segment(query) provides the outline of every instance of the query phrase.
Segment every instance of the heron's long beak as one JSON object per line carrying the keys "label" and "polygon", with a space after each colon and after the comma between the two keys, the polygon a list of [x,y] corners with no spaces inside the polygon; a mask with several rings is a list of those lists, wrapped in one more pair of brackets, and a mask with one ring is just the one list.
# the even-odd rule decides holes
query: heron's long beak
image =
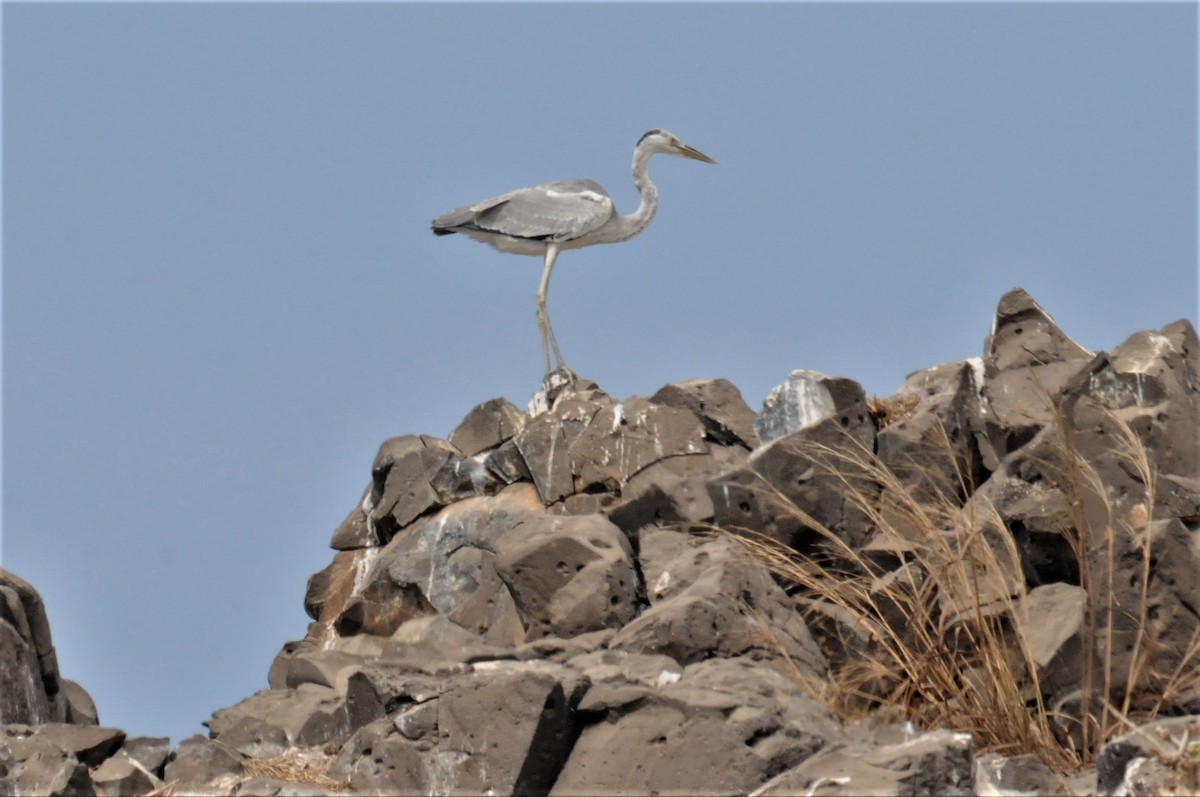
{"label": "heron's long beak", "polygon": [[686,145],[681,144],[675,153],[681,156],[711,164],[716,164],[714,160],[695,149]]}

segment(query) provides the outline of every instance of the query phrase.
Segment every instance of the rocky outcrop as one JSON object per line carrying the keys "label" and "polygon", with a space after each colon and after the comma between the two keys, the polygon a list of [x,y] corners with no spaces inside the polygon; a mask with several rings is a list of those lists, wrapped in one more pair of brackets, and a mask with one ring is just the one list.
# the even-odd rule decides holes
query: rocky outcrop
{"label": "rocky outcrop", "polygon": [[[692,380],[619,401],[574,375],[553,374],[525,411],[498,397],[475,406],[446,438],[408,434],[382,443],[362,496],[333,534],[331,563],[310,579],[303,604],[312,620],[303,638],[285,644],[267,674],[270,687],[213,714],[203,735],[175,747],[94,726],[87,742],[62,721],[96,716],[58,680],[41,609],[8,585],[0,630],[25,645],[9,657],[25,688],[1,704],[15,707],[0,764],[0,793],[143,793],[169,783],[175,793],[268,794],[946,794],[1063,791],[1143,793],[1184,783],[1200,701],[1196,578],[1200,528],[1200,344],[1187,321],[1135,335],[1111,353],[1091,353],[1072,341],[1026,293],[1003,296],[982,356],[911,374],[894,397],[870,400],[853,380],[796,370],[755,414],[727,380]],[[984,751],[960,728],[921,727],[921,695],[898,699],[904,676],[879,641],[937,637],[965,661],[982,617],[1011,648],[1009,676],[1024,705],[1054,708],[1040,738],[1098,766],[1066,780],[1063,761]],[[768,565],[764,550],[791,552],[812,568],[860,578],[870,618]],[[1097,706],[1126,706],[1121,722],[1180,714],[1117,737]],[[908,584],[932,607],[926,616],[893,600],[897,583]],[[882,674],[851,696],[837,690],[855,666]],[[945,574],[976,558],[992,563],[958,583]],[[969,666],[956,676],[965,691],[979,683]]]}
{"label": "rocky outcrop", "polygon": [[91,698],[81,686],[60,676],[46,611],[40,596],[32,586],[12,573],[0,569],[0,724],[40,724],[44,723],[97,724],[97,714]]}

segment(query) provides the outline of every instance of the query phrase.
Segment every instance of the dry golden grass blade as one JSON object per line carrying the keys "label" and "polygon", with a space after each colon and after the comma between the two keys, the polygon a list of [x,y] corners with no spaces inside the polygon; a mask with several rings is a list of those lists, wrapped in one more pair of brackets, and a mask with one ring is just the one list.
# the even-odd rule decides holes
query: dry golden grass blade
{"label": "dry golden grass blade", "polygon": [[868,411],[879,429],[883,428],[897,422],[911,417],[920,401],[920,397],[915,394],[907,394],[884,397],[873,396],[867,401]]}
{"label": "dry golden grass blade", "polygon": [[333,761],[330,757],[317,750],[300,749],[288,751],[278,756],[264,759],[252,758],[243,759],[242,764],[243,773],[249,777],[263,777],[283,781],[307,784],[331,791],[340,792],[349,789],[349,782],[332,779],[326,774]]}
{"label": "dry golden grass blade", "polygon": [[178,781],[170,781],[157,788],[150,792],[145,793],[142,797],[173,797]]}
{"label": "dry golden grass blade", "polygon": [[[981,497],[953,504],[974,491],[960,464],[965,460],[943,433],[939,443],[944,461],[927,482],[901,479],[849,434],[843,446],[815,445],[796,448],[874,528],[882,550],[894,550],[906,569],[893,579],[879,559],[855,549],[764,482],[762,494],[828,543],[819,561],[751,529],[726,529],[759,561],[810,601],[805,615],[813,619],[813,600],[838,608],[849,630],[868,646],[872,655],[841,663],[823,700],[846,719],[873,706],[891,705],[925,728],[935,725],[971,732],[979,749],[1014,754],[1033,751],[1058,773],[1073,771],[1088,762],[1112,733],[1129,725],[1129,696],[1154,662],[1152,638],[1139,632],[1132,673],[1114,673],[1111,660],[1101,662],[1100,673],[1085,667],[1083,700],[1078,717],[1064,718],[1084,728],[1082,750],[1055,735],[1052,715],[1045,703],[1030,643],[1017,620],[1026,595],[1020,555],[1001,515]],[[1083,631],[1085,650],[1093,650],[1098,637],[1110,638],[1119,611],[1146,630],[1152,537],[1147,532],[1133,538],[1142,561],[1140,592],[1131,606],[1119,606],[1111,596],[1115,576],[1114,523],[1088,527],[1083,503],[1107,502],[1105,487],[1095,467],[1083,459],[1063,433],[1059,452],[1044,468],[1071,499],[1076,523],[1067,533],[1089,601]],[[1127,425],[1119,424],[1121,448],[1152,503],[1154,472],[1143,446]],[[1200,676],[1200,635],[1177,668],[1157,678],[1164,697],[1186,688]],[[1102,569],[1088,571],[1087,556],[1100,550]],[[1105,696],[1120,693],[1123,704],[1114,706]],[[1107,606],[1094,596],[1108,594]],[[1111,516],[1111,506],[1098,505]]]}

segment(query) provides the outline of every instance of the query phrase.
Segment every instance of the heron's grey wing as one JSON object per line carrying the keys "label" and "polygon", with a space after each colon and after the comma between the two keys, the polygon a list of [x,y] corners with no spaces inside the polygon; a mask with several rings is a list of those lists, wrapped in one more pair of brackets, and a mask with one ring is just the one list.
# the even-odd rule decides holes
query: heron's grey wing
{"label": "heron's grey wing", "polygon": [[599,184],[590,180],[570,180],[545,183],[517,190],[474,205],[467,209],[475,215],[464,224],[469,227],[519,238],[554,241],[559,242],[574,240],[595,230],[609,220],[614,213],[612,200]]}

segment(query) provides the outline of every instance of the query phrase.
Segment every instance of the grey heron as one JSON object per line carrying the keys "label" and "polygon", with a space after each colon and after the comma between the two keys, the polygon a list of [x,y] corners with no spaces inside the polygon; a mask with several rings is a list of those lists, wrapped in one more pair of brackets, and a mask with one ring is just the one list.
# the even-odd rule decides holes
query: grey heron
{"label": "grey heron", "polygon": [[555,359],[555,370],[568,371],[556,341],[546,307],[548,286],[557,257],[561,251],[595,244],[625,241],[639,234],[651,221],[658,207],[658,191],[648,176],[648,161],[652,155],[660,153],[680,156],[709,163],[714,161],[665,130],[653,129],[643,135],[636,145],[632,161],[633,181],[642,198],[636,211],[628,215],[618,214],[609,195],[601,185],[588,179],[547,182],[523,188],[444,213],[431,223],[435,235],[462,233],[504,252],[544,256],[544,266],[536,297],[536,313],[546,374],[552,373],[549,350],[552,346]]}

